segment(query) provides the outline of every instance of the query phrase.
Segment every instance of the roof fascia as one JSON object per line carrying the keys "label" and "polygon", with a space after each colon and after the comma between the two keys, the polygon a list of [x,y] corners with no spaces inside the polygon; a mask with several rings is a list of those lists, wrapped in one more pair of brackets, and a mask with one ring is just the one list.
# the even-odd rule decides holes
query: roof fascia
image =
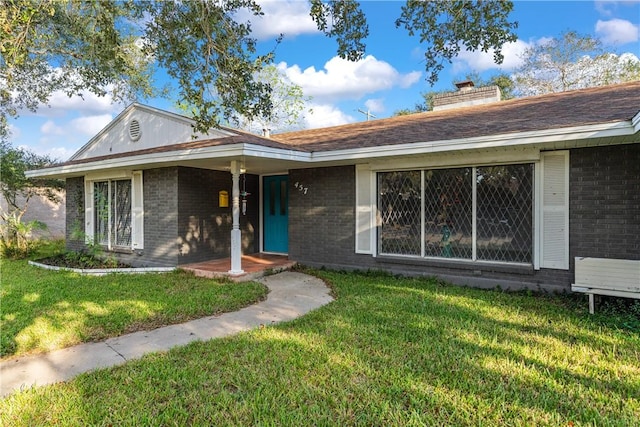
{"label": "roof fascia", "polygon": [[637,133],[640,127],[640,113],[633,118],[633,124],[628,121],[554,129],[448,140],[387,145],[355,149],[337,150],[310,153],[296,150],[261,146],[256,144],[244,143],[189,149],[115,158],[29,171],[24,174],[28,177],[60,177],[76,175],[104,169],[129,168],[144,168],[148,166],[173,163],[184,161],[214,158],[232,158],[242,156],[276,160],[283,160],[309,164],[391,157],[401,155],[405,156],[410,155],[493,148],[504,148],[549,143],[565,140],[574,140],[631,135]]}
{"label": "roof fascia", "polygon": [[259,146],[254,144],[239,143],[229,145],[198,148],[130,156],[99,160],[70,165],[64,165],[43,169],[27,171],[25,175],[29,178],[38,177],[60,177],[78,175],[105,169],[143,169],[148,166],[196,160],[215,158],[219,159],[244,157],[258,157],[271,160],[282,160],[302,162],[310,162],[310,153],[293,150]]}

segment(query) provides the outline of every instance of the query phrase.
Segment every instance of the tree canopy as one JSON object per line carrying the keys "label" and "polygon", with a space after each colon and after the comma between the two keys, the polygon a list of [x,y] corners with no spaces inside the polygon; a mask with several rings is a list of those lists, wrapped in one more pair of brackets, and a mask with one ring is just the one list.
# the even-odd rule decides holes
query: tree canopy
{"label": "tree canopy", "polygon": [[250,132],[259,133],[265,130],[279,132],[301,128],[306,112],[313,111],[305,105],[312,99],[305,96],[301,87],[295,84],[274,65],[270,64],[261,70],[256,77],[257,81],[269,84],[271,89],[270,100],[272,107],[269,115],[263,115],[252,118],[248,118],[241,115],[234,116],[231,120],[231,124]]}
{"label": "tree canopy", "polygon": [[[503,100],[524,96],[529,96],[640,80],[640,59],[631,53],[619,54],[606,51],[600,41],[587,35],[581,35],[574,31],[565,31],[559,36],[531,46],[522,53],[523,64],[511,75],[500,73],[485,79],[476,72],[468,73],[464,80],[472,80],[477,87],[495,85],[500,88]],[[428,91],[421,94],[423,101],[415,104],[413,108],[405,108],[395,111],[393,115],[403,115],[433,110],[434,96],[450,91]]]}
{"label": "tree canopy", "polygon": [[618,83],[640,79],[640,60],[632,54],[619,55],[605,51],[600,41],[586,35],[581,35],[574,31],[567,31],[545,42],[531,46],[522,54],[523,64],[514,74],[515,90],[521,96],[529,96]]}
{"label": "tree canopy", "polygon": [[32,221],[24,223],[22,219],[27,210],[30,200],[34,197],[44,197],[55,203],[59,203],[61,199],[57,190],[64,188],[64,181],[45,179],[30,179],[25,177],[25,171],[49,165],[51,161],[49,157],[39,155],[23,149],[13,147],[5,140],[0,140],[0,193],[5,200],[7,205],[6,209],[0,207],[0,256],[16,258],[27,256],[31,248],[29,238],[32,231],[36,229],[46,229],[46,224],[39,221]]}
{"label": "tree canopy", "polygon": [[[6,135],[7,117],[15,117],[24,109],[34,111],[47,102],[55,91],[62,91],[70,96],[88,91],[101,96],[109,93],[115,101],[127,101],[159,95],[152,78],[157,67],[161,68],[178,83],[177,91],[166,92],[176,103],[189,106],[196,122],[195,131],[205,131],[238,114],[248,118],[269,116],[272,108],[271,85],[254,78],[263,67],[272,62],[280,37],[267,52],[257,52],[257,41],[251,37],[251,23],[236,20],[237,12],[247,10],[255,17],[263,14],[257,0],[187,0],[181,1],[139,0],[107,1],[59,0],[0,0],[0,135]],[[501,48],[504,43],[515,40],[516,23],[507,19],[513,7],[512,1],[492,0],[420,1],[408,0],[395,24],[420,38],[425,50],[425,65],[429,82],[435,82],[445,63],[452,60],[462,49],[492,51],[497,62],[502,60]],[[337,55],[350,60],[360,60],[365,52],[369,26],[359,3],[353,0],[310,0],[310,13],[319,30],[337,42]]]}
{"label": "tree canopy", "polygon": [[25,176],[25,171],[51,165],[53,161],[47,156],[43,156],[24,149],[12,147],[7,141],[0,141],[0,193],[7,202],[8,212],[3,212],[0,216],[3,220],[6,214],[15,214],[20,218],[26,212],[29,200],[35,196],[43,196],[56,203],[60,201],[56,191],[65,187],[63,181],[50,179],[30,179]]}

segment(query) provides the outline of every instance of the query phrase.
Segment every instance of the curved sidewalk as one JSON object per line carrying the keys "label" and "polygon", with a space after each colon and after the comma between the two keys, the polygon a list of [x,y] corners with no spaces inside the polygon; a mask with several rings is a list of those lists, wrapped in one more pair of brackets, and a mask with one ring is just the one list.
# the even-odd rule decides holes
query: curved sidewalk
{"label": "curved sidewalk", "polygon": [[152,352],[163,351],[195,341],[222,337],[251,329],[263,325],[268,325],[296,318],[332,301],[329,288],[320,279],[301,273],[287,271],[258,279],[270,289],[266,300],[238,311],[203,318],[181,324],[164,327],[148,331],[142,331],[109,339],[103,342],[83,344],[41,355],[27,356],[0,362],[0,396],[6,396],[17,390],[68,380],[79,374],[97,369],[119,365]]}

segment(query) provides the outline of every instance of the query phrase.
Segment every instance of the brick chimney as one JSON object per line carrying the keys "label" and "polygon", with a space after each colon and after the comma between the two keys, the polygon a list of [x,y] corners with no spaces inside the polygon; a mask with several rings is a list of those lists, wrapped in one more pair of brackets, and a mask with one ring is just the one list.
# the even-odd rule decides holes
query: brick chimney
{"label": "brick chimney", "polygon": [[437,111],[455,108],[465,107],[497,102],[501,100],[501,93],[498,86],[490,86],[475,88],[472,81],[464,81],[455,84],[459,91],[435,95],[433,103],[433,111]]}

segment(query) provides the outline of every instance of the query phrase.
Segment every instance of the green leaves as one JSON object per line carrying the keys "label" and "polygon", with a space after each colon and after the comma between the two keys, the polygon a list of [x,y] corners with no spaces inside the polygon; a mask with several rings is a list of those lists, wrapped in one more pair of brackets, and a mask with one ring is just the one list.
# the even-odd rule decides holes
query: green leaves
{"label": "green leaves", "polygon": [[[251,37],[251,23],[237,20],[238,11],[249,11],[252,16],[261,16],[262,12],[257,0],[230,0],[218,1],[196,0],[174,1],[143,0],[102,1],[64,0],[3,0],[0,14],[0,136],[7,138],[7,117],[15,117],[24,109],[34,111],[46,104],[54,92],[61,91],[69,96],[80,95],[86,91],[102,96],[110,95],[115,102],[127,102],[161,94],[153,79],[157,67],[161,68],[177,82],[177,90],[171,92],[173,101],[191,111],[196,122],[195,131],[205,132],[238,113],[249,119],[270,116],[273,107],[270,83],[255,79],[260,70],[273,61],[274,51],[258,52],[255,39]],[[510,1],[487,0],[426,1],[408,0],[396,25],[405,28],[410,35],[418,35],[425,46],[425,65],[431,83],[435,82],[444,62],[452,60],[462,49],[493,51],[496,61],[502,61],[501,44],[514,40],[516,24],[507,20],[513,6]],[[310,16],[325,36],[336,39],[338,56],[354,61],[363,59],[369,29],[366,17],[358,2],[353,0],[310,0]]]}
{"label": "green leaves", "polygon": [[44,224],[38,221],[22,222],[22,218],[26,211],[30,199],[35,196],[42,196],[55,203],[60,203],[60,197],[57,190],[64,188],[64,182],[56,180],[44,179],[29,179],[25,177],[25,171],[50,164],[51,160],[47,156],[43,156],[21,149],[14,148],[5,141],[0,141],[0,192],[7,204],[7,210],[0,209],[0,252],[3,256],[20,258],[28,255],[31,248],[29,238],[31,231],[46,228]]}
{"label": "green leaves", "polygon": [[147,2],[141,6],[149,17],[145,29],[145,48],[179,85],[176,102],[191,109],[197,121],[194,131],[206,132],[210,128],[217,125],[221,119],[229,119],[236,110],[249,117],[269,113],[271,106],[269,97],[270,87],[266,84],[255,81],[254,74],[273,59],[273,51],[261,55],[256,53],[256,40],[250,37],[250,24],[234,21],[234,13],[240,9],[249,9],[255,16],[261,14],[260,8],[253,0],[225,2]]}
{"label": "green leaves", "polygon": [[[64,182],[58,180],[44,179],[29,179],[24,175],[27,170],[40,168],[54,163],[49,157],[36,154],[29,151],[12,147],[8,142],[4,141],[0,143],[0,190],[8,205],[8,214],[18,212],[20,217],[25,213],[29,198],[40,194],[53,202],[60,202],[56,190],[64,188]],[[20,202],[19,197],[24,198],[24,205]]]}
{"label": "green leaves", "polygon": [[502,54],[502,44],[517,40],[517,35],[513,32],[517,27],[517,23],[508,21],[508,16],[513,7],[512,1],[488,0],[428,1],[408,0],[402,11],[400,18],[396,20],[396,27],[404,27],[411,36],[418,35],[421,43],[428,45],[425,52],[425,68],[430,74],[427,80],[433,85],[437,80],[439,72],[443,70],[445,61],[450,63],[459,53],[461,49],[474,50],[480,49],[485,52],[493,50],[495,63],[501,63],[504,58]]}
{"label": "green leaves", "polygon": [[337,53],[341,58],[356,61],[362,59],[366,46],[363,40],[368,36],[369,32],[368,26],[365,15],[360,8],[360,4],[356,1],[350,0],[331,0],[327,2],[320,0],[310,0],[311,6],[311,17],[316,22],[318,29],[331,38],[335,38],[338,45]]}
{"label": "green leaves", "polygon": [[0,25],[2,57],[0,63],[0,115],[3,119],[0,124],[6,132],[6,118],[10,116],[16,117],[20,111],[26,109],[34,111],[47,103],[54,91],[61,91],[70,96],[77,95],[87,91],[102,97],[109,93],[114,101],[129,101],[154,94],[152,75],[152,62],[141,55],[136,43],[138,31],[136,23],[142,16],[141,12],[132,6],[133,2],[89,2],[77,0],[59,1],[8,0],[3,2],[3,10],[0,14]]}
{"label": "green leaves", "polygon": [[250,132],[260,131],[264,129],[269,129],[275,132],[283,132],[290,129],[302,127],[305,112],[312,110],[305,110],[305,103],[311,100],[311,97],[305,97],[301,87],[291,82],[287,77],[281,73],[275,65],[271,64],[263,68],[255,77],[256,81],[269,86],[270,90],[270,98],[271,108],[267,115],[265,111],[265,113],[250,119],[238,113],[231,119],[234,124],[239,127]]}

